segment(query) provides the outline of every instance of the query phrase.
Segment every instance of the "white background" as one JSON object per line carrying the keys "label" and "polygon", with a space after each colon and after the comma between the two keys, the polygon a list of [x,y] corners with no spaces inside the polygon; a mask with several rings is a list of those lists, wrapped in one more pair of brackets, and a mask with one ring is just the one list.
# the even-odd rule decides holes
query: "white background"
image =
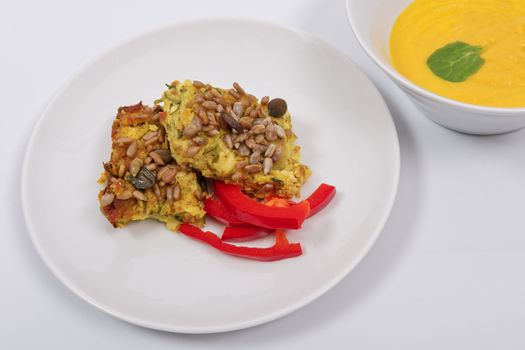
{"label": "white background", "polygon": [[[358,46],[350,30],[342,0],[208,1],[95,1],[77,2],[55,0],[2,2],[0,6],[0,95],[1,102],[0,175],[0,349],[305,349],[525,349],[525,135],[525,131],[490,137],[475,137],[449,131],[424,118],[398,89],[375,67]],[[302,29],[326,41],[351,57],[374,81],[385,98],[394,118],[401,143],[401,178],[398,196],[390,218],[379,240],[358,267],[335,288],[308,306],[282,319],[258,327],[230,333],[198,336],[172,334],[140,328],[112,318],[82,301],[59,283],[44,266],[30,242],[21,212],[19,188],[22,159],[29,135],[43,107],[61,84],[84,64],[108,48],[147,31],[184,20],[213,16],[258,18]]]}

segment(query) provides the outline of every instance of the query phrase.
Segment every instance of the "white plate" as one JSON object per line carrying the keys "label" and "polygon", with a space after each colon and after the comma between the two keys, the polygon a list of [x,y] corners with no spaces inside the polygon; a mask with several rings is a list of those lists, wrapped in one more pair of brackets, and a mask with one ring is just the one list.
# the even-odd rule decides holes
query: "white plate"
{"label": "white plate", "polygon": [[[176,25],[133,40],[107,53],[85,68],[60,91],[47,108],[35,128],[28,146],[23,169],[22,196],[25,218],[34,245],[51,271],[69,288],[85,300],[113,316],[143,326],[168,331],[194,333],[219,332],[254,326],[288,314],[320,296],[344,277],[363,257],[379,235],[394,201],[399,175],[399,148],[395,128],[384,101],[367,77],[343,54],[306,34],[266,23],[238,20],[207,20]],[[201,243],[169,231],[161,224],[153,221],[135,223],[123,229],[114,230],[99,212],[97,194],[100,187],[96,182],[110,151],[110,128],[117,107],[142,100],[149,103],[160,95],[166,82],[188,78],[209,82],[218,86],[229,86],[235,80],[257,96],[286,97],[303,153],[303,159],[314,171],[303,191],[306,195],[322,182],[334,184],[339,192],[329,207],[306,223],[304,229],[289,234],[289,240],[302,242],[304,253],[301,257],[270,263],[254,262],[224,255]],[[272,244],[270,238],[255,244]]]}

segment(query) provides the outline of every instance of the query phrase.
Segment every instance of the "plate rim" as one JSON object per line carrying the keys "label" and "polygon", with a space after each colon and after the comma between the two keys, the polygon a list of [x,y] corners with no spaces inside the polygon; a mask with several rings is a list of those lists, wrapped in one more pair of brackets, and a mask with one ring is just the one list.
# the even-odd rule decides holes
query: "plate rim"
{"label": "plate rim", "polygon": [[[249,328],[281,318],[309,304],[323,295],[335,286],[355,268],[369,252],[383,230],[393,208],[398,191],[400,174],[400,150],[398,133],[390,111],[383,97],[374,83],[349,56],[325,41],[310,33],[294,27],[265,20],[223,16],[216,16],[179,21],[158,27],[124,39],[105,49],[86,61],[65,80],[54,93],[42,111],[33,127],[25,148],[21,174],[20,192],[22,209],[25,224],[31,241],[40,258],[53,276],[78,297],[99,310],[123,321],[142,327],[168,332],[190,334],[206,334],[227,332]],[[42,246],[41,246],[29,213],[29,200],[27,191],[29,159],[35,144],[35,139],[48,112],[60,97],[81,74],[107,56],[136,41],[165,31],[198,23],[210,24],[214,22],[236,22],[241,25],[246,24],[255,24],[289,32],[306,39],[324,49],[332,52],[353,66],[370,84],[388,115],[388,125],[393,131],[395,151],[395,157],[393,166],[394,174],[386,209],[379,220],[376,228],[372,233],[364,246],[351,264],[349,264],[327,283],[308,295],[280,310],[246,321],[211,327],[187,327],[149,321],[120,312],[96,300],[79,288],[71,281],[53,264]]]}

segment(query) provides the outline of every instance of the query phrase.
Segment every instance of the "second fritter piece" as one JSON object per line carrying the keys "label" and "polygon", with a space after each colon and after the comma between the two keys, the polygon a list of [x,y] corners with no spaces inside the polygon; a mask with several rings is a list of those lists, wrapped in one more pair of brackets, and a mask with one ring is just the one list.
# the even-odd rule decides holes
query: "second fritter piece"
{"label": "second fritter piece", "polygon": [[161,99],[163,111],[167,113],[160,119],[167,132],[173,156],[179,164],[186,164],[201,172],[204,177],[240,184],[243,190],[259,197],[265,197],[271,194],[289,198],[299,195],[300,189],[311,173],[310,169],[300,162],[300,147],[295,144],[296,137],[292,130],[291,119],[285,100],[265,97],[260,101],[254,96],[247,93],[235,82],[233,89],[221,89],[196,81],[186,81],[182,83],[174,81]]}
{"label": "second fritter piece", "polygon": [[139,104],[120,108],[112,126],[112,151],[110,160],[104,164],[104,171],[99,182],[106,186],[99,192],[100,209],[114,227],[122,227],[132,221],[150,218],[165,222],[169,229],[176,230],[181,223],[186,222],[202,226],[205,214],[201,200],[204,195],[195,173],[187,167],[176,164],[170,152],[164,128],[158,120],[164,113],[157,107],[153,108]]}

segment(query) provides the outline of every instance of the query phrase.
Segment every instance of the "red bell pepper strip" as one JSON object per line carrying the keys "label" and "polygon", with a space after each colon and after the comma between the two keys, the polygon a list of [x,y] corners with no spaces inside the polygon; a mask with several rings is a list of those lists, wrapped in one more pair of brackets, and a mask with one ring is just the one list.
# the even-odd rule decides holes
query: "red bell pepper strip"
{"label": "red bell pepper strip", "polygon": [[237,227],[241,227],[252,226],[248,224],[233,217],[227,210],[222,202],[215,198],[206,198],[204,202],[204,209],[206,213],[217,220],[226,225]]}
{"label": "red bell pepper strip", "polygon": [[229,240],[227,241],[243,242],[257,239],[266,236],[275,231],[272,230],[254,226],[242,227],[235,227],[227,226],[224,230],[221,239],[224,241]]}
{"label": "red bell pepper strip", "polygon": [[201,241],[227,254],[254,260],[265,261],[274,261],[298,256],[302,254],[302,249],[300,243],[289,243],[283,231],[276,231],[276,240],[273,246],[266,248],[262,248],[238,246],[228,243],[223,242],[220,238],[213,233],[208,231],[203,231],[197,227],[186,223],[184,223],[179,228],[180,232],[188,236]]}
{"label": "red bell pepper strip", "polygon": [[314,215],[320,211],[327,206],[330,201],[332,200],[336,193],[336,187],[323,183],[306,199],[310,205],[310,211],[308,217],[310,217]]}
{"label": "red bell pepper strip", "polygon": [[308,201],[304,201],[286,208],[268,206],[249,197],[243,193],[238,185],[228,184],[218,181],[214,184],[215,190],[215,194],[232,216],[241,221],[257,226],[274,229],[300,229],[310,210]]}
{"label": "red bell pepper strip", "polygon": [[291,206],[292,205],[296,204],[296,203],[285,198],[274,196],[269,196],[264,199],[263,202],[266,205],[274,207],[281,207],[286,208]]}

